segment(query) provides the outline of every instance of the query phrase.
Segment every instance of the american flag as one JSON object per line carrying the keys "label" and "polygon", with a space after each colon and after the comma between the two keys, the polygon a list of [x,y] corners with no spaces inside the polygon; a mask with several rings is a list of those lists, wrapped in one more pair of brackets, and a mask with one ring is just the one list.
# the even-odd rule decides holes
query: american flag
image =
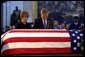
{"label": "american flag", "polygon": [[76,30],[69,30],[69,31],[65,29],[12,29],[14,30],[10,30],[1,36],[1,47],[2,45],[1,54],[2,56],[9,55],[25,54],[29,54],[27,55],[32,54],[56,54],[67,53],[71,53],[75,51],[79,51],[80,49],[79,45],[80,45],[81,40],[80,40],[83,36],[82,32],[81,34],[79,30],[78,31]]}
{"label": "american flag", "polygon": [[71,44],[72,52],[75,53],[80,53],[82,49],[81,46],[83,42],[83,31],[79,30],[69,30],[70,35],[71,39]]}

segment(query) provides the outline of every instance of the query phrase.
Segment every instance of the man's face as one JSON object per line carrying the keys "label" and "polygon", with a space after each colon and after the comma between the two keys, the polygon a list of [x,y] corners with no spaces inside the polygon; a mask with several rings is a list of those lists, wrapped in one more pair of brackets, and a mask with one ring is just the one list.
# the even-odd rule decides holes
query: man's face
{"label": "man's face", "polygon": [[48,13],[46,12],[42,12],[41,15],[42,20],[43,19],[47,19],[48,17]]}
{"label": "man's face", "polygon": [[79,20],[78,19],[74,19],[74,22],[78,22]]}

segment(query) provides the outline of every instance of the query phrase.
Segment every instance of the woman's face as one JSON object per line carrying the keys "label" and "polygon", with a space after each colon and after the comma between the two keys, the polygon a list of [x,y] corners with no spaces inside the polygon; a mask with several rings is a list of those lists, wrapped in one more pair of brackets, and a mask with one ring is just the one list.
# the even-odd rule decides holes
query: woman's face
{"label": "woman's face", "polygon": [[23,19],[24,22],[27,22],[28,17],[24,16]]}

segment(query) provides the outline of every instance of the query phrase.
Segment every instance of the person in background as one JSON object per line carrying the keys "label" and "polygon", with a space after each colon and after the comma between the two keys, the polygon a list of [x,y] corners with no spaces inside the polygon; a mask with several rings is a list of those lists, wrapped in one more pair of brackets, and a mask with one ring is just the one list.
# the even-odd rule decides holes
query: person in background
{"label": "person in background", "polygon": [[53,24],[54,29],[65,29],[65,23],[61,23],[61,21],[59,24],[59,22],[55,20]]}
{"label": "person in background", "polygon": [[56,26],[58,26],[58,22],[59,21],[55,20],[53,22],[53,28],[55,29],[59,28]]}
{"label": "person in background", "polygon": [[34,24],[33,28],[36,29],[52,29],[53,28],[53,24],[52,20],[48,18],[48,15],[49,13],[47,9],[43,8],[44,9],[41,9],[40,15],[41,13],[41,18],[36,18]]}
{"label": "person in background", "polygon": [[19,22],[15,25],[15,29],[31,29],[31,27],[32,29],[31,24],[27,23],[27,18],[28,20],[29,15],[27,11],[23,11],[22,13],[21,11],[20,18],[21,16],[21,21]]}
{"label": "person in background", "polygon": [[75,29],[79,29],[78,30],[82,29],[81,23],[78,21],[80,20],[78,16],[75,16],[73,20],[73,23],[71,25],[70,23],[69,30]]}
{"label": "person in background", "polygon": [[21,18],[20,17],[21,10],[18,9],[18,6],[14,7],[16,8],[11,15],[10,21],[10,25],[12,29],[19,21],[20,23]]}

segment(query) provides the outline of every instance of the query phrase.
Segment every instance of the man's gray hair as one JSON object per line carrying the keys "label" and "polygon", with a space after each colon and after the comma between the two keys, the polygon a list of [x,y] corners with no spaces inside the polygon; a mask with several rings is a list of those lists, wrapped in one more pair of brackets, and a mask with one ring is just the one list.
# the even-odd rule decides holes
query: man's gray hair
{"label": "man's gray hair", "polygon": [[41,14],[42,12],[49,13],[49,12],[46,8],[42,8],[41,10]]}

